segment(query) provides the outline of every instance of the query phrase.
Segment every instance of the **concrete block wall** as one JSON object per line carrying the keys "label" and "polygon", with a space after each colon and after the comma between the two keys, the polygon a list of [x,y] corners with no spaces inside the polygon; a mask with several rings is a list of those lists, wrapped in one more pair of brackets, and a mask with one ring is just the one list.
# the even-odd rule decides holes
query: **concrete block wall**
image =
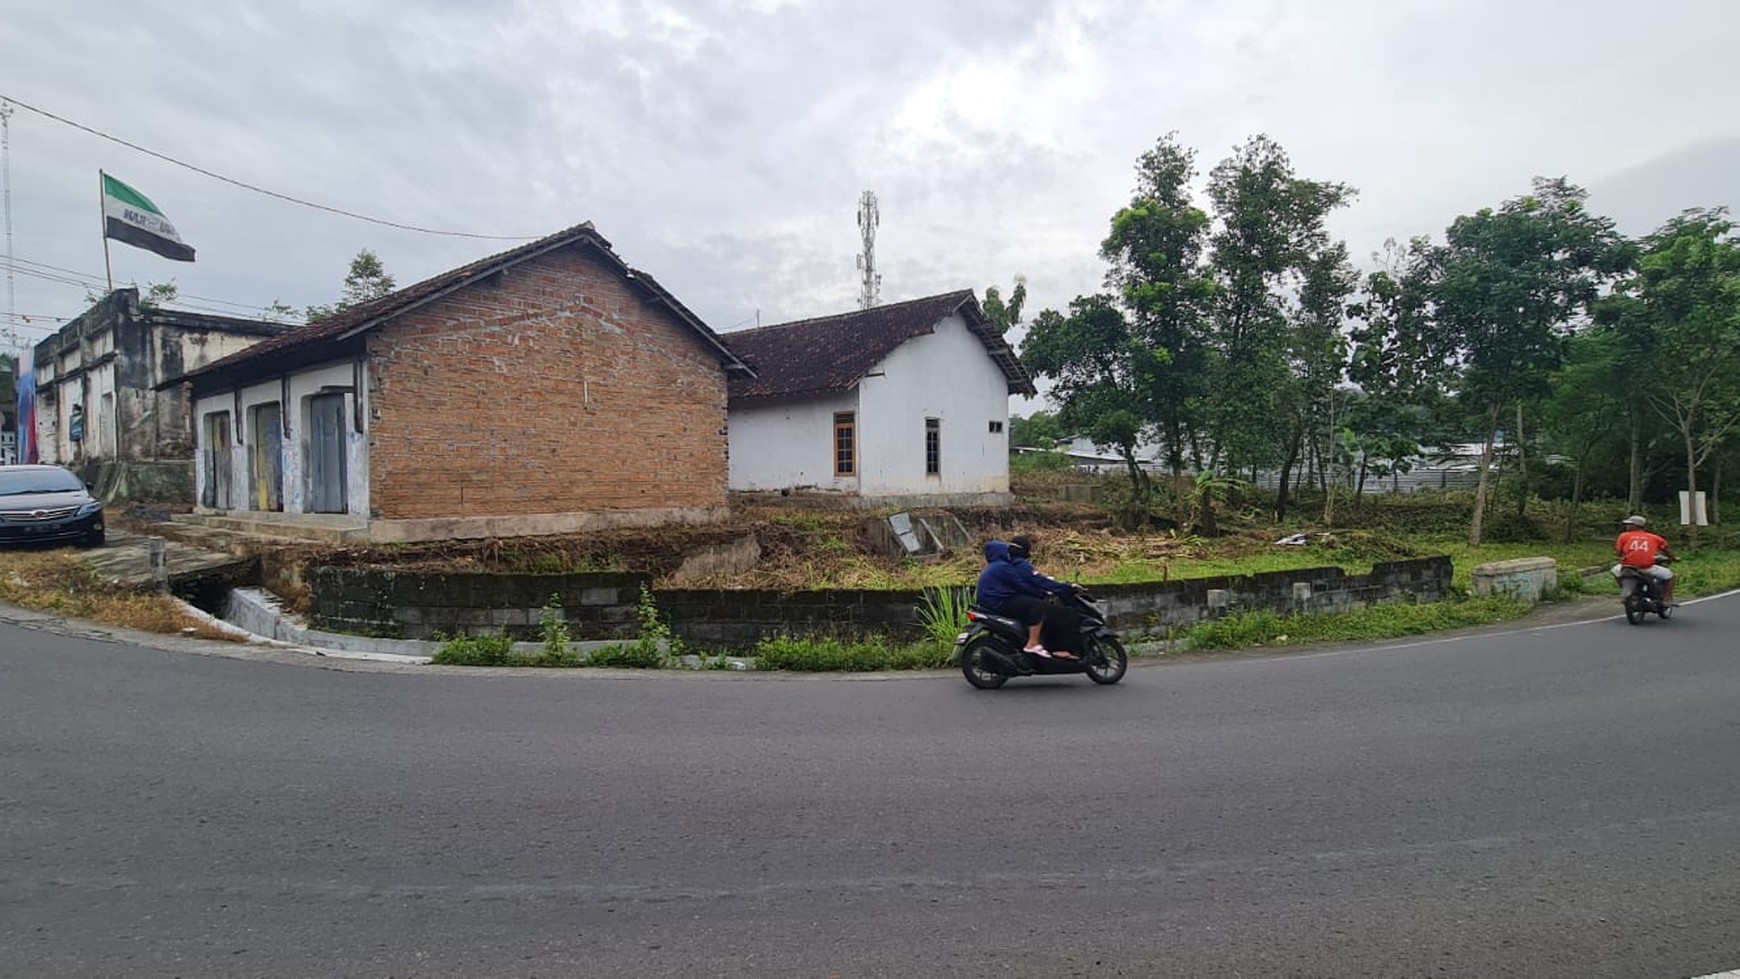
{"label": "concrete block wall", "polygon": [[[310,572],[310,625],[320,630],[399,639],[430,639],[437,634],[500,633],[527,640],[538,636],[540,608],[554,596],[574,640],[631,639],[639,634],[638,603],[645,576],[622,574],[523,575],[447,574],[327,567]],[[1226,614],[1266,609],[1287,615],[1341,611],[1388,601],[1434,602],[1450,595],[1452,568],[1448,556],[1378,564],[1368,575],[1349,575],[1335,567],[1148,584],[1099,586],[1095,590],[1114,628],[1129,635],[1165,635]],[[761,639],[783,634],[878,634],[914,640],[922,634],[915,611],[923,596],[919,591],[822,590],[792,593],[745,590],[659,589],[653,595],[660,612],[682,641],[707,649],[746,649]]]}

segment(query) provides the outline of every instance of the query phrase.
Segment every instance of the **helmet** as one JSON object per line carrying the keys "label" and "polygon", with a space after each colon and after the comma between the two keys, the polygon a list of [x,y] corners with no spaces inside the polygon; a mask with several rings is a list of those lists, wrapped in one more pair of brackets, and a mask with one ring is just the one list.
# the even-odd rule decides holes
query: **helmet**
{"label": "helmet", "polygon": [[1032,539],[1028,535],[1022,534],[1013,537],[1009,542],[1012,555],[1018,558],[1026,558],[1030,556],[1032,547]]}
{"label": "helmet", "polygon": [[1622,523],[1629,526],[1642,527],[1646,525],[1647,521],[1645,517],[1638,515],[1632,515],[1624,519]]}

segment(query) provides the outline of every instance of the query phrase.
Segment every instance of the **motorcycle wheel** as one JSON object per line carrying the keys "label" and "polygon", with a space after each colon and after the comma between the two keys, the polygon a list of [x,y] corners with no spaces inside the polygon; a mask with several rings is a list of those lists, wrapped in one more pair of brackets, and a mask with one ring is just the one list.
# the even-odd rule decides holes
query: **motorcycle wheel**
{"label": "motorcycle wheel", "polygon": [[1633,598],[1627,598],[1624,604],[1625,615],[1628,623],[1635,626],[1641,624],[1645,614],[1638,601]]}
{"label": "motorcycle wheel", "polygon": [[1116,684],[1127,673],[1128,662],[1127,652],[1118,640],[1107,638],[1095,638],[1090,640],[1084,671],[1094,683],[1104,685]]}
{"label": "motorcycle wheel", "polygon": [[977,640],[968,645],[960,652],[960,662],[964,677],[975,688],[983,690],[993,690],[1002,686],[1007,680],[1006,676],[990,670],[983,660],[982,651],[992,644],[987,640]]}

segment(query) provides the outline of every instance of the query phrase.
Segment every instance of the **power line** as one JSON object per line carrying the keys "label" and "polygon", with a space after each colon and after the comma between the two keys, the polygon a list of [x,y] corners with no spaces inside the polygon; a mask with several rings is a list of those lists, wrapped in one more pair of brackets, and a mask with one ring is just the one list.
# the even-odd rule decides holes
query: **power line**
{"label": "power line", "polygon": [[36,107],[0,93],[0,103],[7,102],[41,116],[163,161],[240,188],[290,203],[386,227],[432,235],[473,239],[504,241],[531,241],[543,236],[537,235],[515,236],[490,235],[434,229],[395,222],[309,201],[267,189],[226,176],[156,151]]}
{"label": "power line", "polygon": [[[80,288],[89,291],[103,291],[107,286],[103,277],[57,266],[15,258],[12,265],[0,262],[7,270],[46,281]],[[260,315],[270,308],[262,304],[250,304],[178,291],[174,299],[160,304],[237,318],[239,313],[256,314],[248,318],[260,319]]]}

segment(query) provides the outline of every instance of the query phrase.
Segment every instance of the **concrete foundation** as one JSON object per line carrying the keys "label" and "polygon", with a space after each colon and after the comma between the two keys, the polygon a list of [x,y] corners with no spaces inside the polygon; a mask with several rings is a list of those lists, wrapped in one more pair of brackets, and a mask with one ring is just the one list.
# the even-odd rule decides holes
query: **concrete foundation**
{"label": "concrete foundation", "polygon": [[1557,566],[1555,559],[1545,557],[1535,557],[1493,562],[1475,567],[1472,572],[1472,593],[1481,597],[1501,596],[1531,604],[1539,603],[1544,593],[1555,591],[1558,587]]}

